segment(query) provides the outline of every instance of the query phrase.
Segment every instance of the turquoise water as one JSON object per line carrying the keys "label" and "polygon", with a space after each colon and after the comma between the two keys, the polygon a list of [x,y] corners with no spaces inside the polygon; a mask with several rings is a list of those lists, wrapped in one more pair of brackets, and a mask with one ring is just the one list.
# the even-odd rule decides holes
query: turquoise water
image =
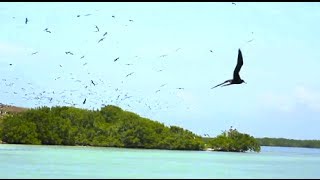
{"label": "turquoise water", "polygon": [[145,150],[137,149],[113,148],[91,147],[63,146],[13,145],[9,144],[0,144],[0,178],[320,178],[320,149],[296,148],[272,147],[262,147],[262,151],[258,153],[249,152],[245,153],[194,151]]}

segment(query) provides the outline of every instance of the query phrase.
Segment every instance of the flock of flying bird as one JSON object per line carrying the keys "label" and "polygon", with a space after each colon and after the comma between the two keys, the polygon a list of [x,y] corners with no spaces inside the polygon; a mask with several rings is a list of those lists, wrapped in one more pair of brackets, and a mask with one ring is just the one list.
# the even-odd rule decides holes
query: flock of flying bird
{"label": "flock of flying bird", "polygon": [[[215,88],[219,86],[224,87],[222,86],[227,86],[235,84],[238,84],[247,83],[243,80],[242,80],[239,74],[241,68],[243,64],[243,59],[241,50],[239,48],[238,53],[237,64],[234,70],[233,74],[233,78],[225,81],[224,82],[213,87],[211,89]],[[43,95],[49,92],[43,91],[42,91],[33,99],[39,99],[37,100],[43,99],[39,96]],[[103,41],[106,37],[108,33],[109,32],[105,32],[101,38],[102,39],[99,39],[97,43],[99,43]],[[64,99],[64,103],[66,103],[72,105],[78,105],[75,103],[68,103],[65,95],[61,97]],[[126,93],[122,100],[124,100],[132,97],[133,96],[128,96],[128,93]],[[48,96],[46,97],[42,97],[49,100],[49,102],[52,102],[53,98]],[[65,54],[68,55],[75,55],[70,51],[66,51]],[[86,104],[87,102],[87,97],[85,97],[81,104]],[[97,83],[92,80],[91,79],[91,84],[96,87]],[[95,24],[96,31],[93,32],[98,32],[100,31],[99,27]],[[132,76],[135,72],[131,72],[124,77]],[[43,30],[48,33],[53,33],[47,28]],[[28,93],[30,94],[25,93],[26,96],[30,96],[31,94],[36,95],[34,91],[33,93]],[[114,62],[118,61],[121,57],[118,57],[113,60]],[[25,24],[28,24],[29,20],[27,17],[25,20]],[[88,94],[94,94],[93,90],[89,90]],[[108,102],[104,102],[101,98],[102,105],[104,105]],[[38,54],[38,52],[34,52],[30,55],[34,55]],[[71,97],[73,92],[77,91],[78,90],[74,90],[70,92]],[[181,90],[185,89],[182,87],[178,87],[180,88],[175,88]],[[160,92],[160,88],[154,92],[156,93]],[[151,111],[151,107],[145,103],[145,104]],[[9,86],[11,86],[14,84],[12,83],[8,84],[5,85]],[[159,87],[163,87],[168,84],[163,84]],[[117,88],[116,87],[115,91],[119,91],[121,89]],[[118,100],[120,96],[120,94],[119,93],[116,100]],[[57,80],[61,78],[62,77],[58,77],[54,79]],[[92,14],[87,14],[83,16],[89,16]],[[162,55],[159,57],[164,57],[168,55]],[[81,56],[80,60],[81,59],[82,59],[86,56]],[[81,80],[77,80],[78,83],[82,82]],[[27,90],[24,88],[20,88],[24,91]],[[127,63],[126,65],[132,65],[131,63]],[[56,94],[53,90],[51,94]],[[59,94],[62,94],[66,92],[67,91],[64,91]],[[132,18],[128,21],[133,22]],[[84,63],[83,66],[87,65],[87,63]],[[100,80],[101,83],[104,83],[101,79]],[[1,80],[6,81],[6,78]],[[85,88],[88,88],[88,85],[86,85]],[[143,100],[141,99],[138,101],[140,102]],[[77,15],[78,18],[81,15]],[[116,16],[112,16],[113,19]],[[181,48],[179,48],[175,51],[177,51]],[[10,66],[12,66],[12,63],[10,63]],[[59,67],[62,67],[61,63]],[[31,85],[31,82],[27,84]],[[14,92],[15,95],[18,92]],[[25,98],[29,100],[31,98]],[[213,53],[212,49],[210,52]],[[162,71],[163,70],[159,70],[158,72]],[[235,5],[237,4],[233,3],[231,3]],[[127,106],[131,107],[129,104]],[[158,104],[156,105],[159,105],[159,101]],[[204,134],[207,135],[209,134]]]}

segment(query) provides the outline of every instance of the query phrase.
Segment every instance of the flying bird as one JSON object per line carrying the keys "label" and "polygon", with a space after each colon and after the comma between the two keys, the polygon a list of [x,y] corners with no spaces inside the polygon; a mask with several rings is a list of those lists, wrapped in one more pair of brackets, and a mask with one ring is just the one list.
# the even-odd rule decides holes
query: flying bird
{"label": "flying bird", "polygon": [[107,35],[107,32],[105,32],[103,36]]}
{"label": "flying bird", "polygon": [[119,61],[119,57],[115,59],[114,60],[115,63],[118,59]]}
{"label": "flying bird", "polygon": [[48,28],[47,28],[43,31],[45,31],[49,33],[50,33],[52,32],[48,30]]}
{"label": "flying bird", "polygon": [[79,59],[82,59],[86,56],[83,56]]}
{"label": "flying bird", "polygon": [[158,57],[166,57],[168,55],[165,54],[160,56]]}
{"label": "flying bird", "polygon": [[94,86],[96,85],[93,81],[92,79],[91,82]]}
{"label": "flying bird", "polygon": [[129,21],[132,22],[134,21],[130,19]]}
{"label": "flying bird", "polygon": [[236,5],[236,3],[232,2],[233,5]]}
{"label": "flying bird", "polygon": [[214,51],[210,50],[211,53],[214,53],[212,52]]}
{"label": "flying bird", "polygon": [[98,41],[98,43],[104,40],[105,38],[106,37],[102,38]]}
{"label": "flying bird", "polygon": [[86,102],[86,97],[83,102],[84,105]]}
{"label": "flying bird", "polygon": [[89,16],[93,14],[87,14],[83,16]]}
{"label": "flying bird", "polygon": [[84,63],[83,66],[87,65],[87,63]]}
{"label": "flying bird", "polygon": [[176,88],[181,90],[185,88]]}
{"label": "flying bird", "polygon": [[68,51],[69,52],[64,52],[67,54],[74,55],[72,52]]}
{"label": "flying bird", "polygon": [[[233,84],[237,84],[246,83],[245,81],[241,79],[239,73],[243,64],[243,59],[242,54],[240,48],[238,51],[238,55],[237,64],[234,70],[233,75],[233,79],[226,80],[226,81],[211,88],[212,89],[221,85],[224,86],[232,85]],[[230,84],[225,84],[225,83],[229,83]]]}
{"label": "flying bird", "polygon": [[113,18],[116,18],[114,17],[116,16],[112,15]]}
{"label": "flying bird", "polygon": [[250,39],[252,40],[247,41],[248,43],[253,41],[255,39]]}
{"label": "flying bird", "polygon": [[25,19],[25,24],[29,23],[28,22],[28,18]]}
{"label": "flying bird", "polygon": [[99,29],[97,25],[94,26],[96,27],[97,31],[94,32],[99,32]]}
{"label": "flying bird", "polygon": [[34,55],[38,53],[39,52],[34,52],[30,55]]}
{"label": "flying bird", "polygon": [[77,17],[80,17],[80,15],[77,15]]}
{"label": "flying bird", "polygon": [[135,72],[132,72],[128,74],[125,76],[127,77],[133,74]]}

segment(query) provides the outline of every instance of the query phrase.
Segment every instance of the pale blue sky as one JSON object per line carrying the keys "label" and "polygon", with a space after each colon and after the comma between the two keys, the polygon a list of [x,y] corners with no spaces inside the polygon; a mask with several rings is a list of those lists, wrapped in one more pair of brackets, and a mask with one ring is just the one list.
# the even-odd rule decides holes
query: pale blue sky
{"label": "pale blue sky", "polygon": [[[101,3],[23,3],[2,3],[0,5],[0,102],[19,106],[34,107],[41,105],[53,106],[74,103],[81,108],[100,108],[102,104],[114,104],[145,117],[162,122],[168,125],[177,125],[201,135],[205,133],[215,136],[232,125],[242,132],[248,133],[256,137],[279,137],[299,139],[320,139],[320,84],[319,61],[320,3],[247,3],[241,2],[234,6],[231,2],[175,3],[111,3],[107,2]],[[213,89],[210,88],[232,77],[237,58],[238,48],[242,50],[244,61],[240,74],[247,84],[236,85]],[[102,42],[97,43],[106,31],[108,33]],[[65,51],[71,51],[74,55],[66,55]],[[96,32],[95,25],[99,26],[100,32]],[[87,103],[83,105],[83,99],[87,97]],[[28,24],[24,23],[26,16],[29,20]],[[45,27],[53,33],[44,32]],[[98,84],[94,87],[89,80]],[[127,95],[132,97],[121,101]],[[135,72],[130,76],[124,77],[131,72]],[[178,91],[179,86],[186,89]],[[48,98],[34,99],[38,96]],[[119,56],[119,61],[112,61]],[[38,54],[30,55],[37,50]]]}

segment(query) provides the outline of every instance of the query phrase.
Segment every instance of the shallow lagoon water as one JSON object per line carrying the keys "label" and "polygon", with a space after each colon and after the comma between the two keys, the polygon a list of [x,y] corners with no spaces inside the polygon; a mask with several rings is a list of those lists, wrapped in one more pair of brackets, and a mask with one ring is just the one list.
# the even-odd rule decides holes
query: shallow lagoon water
{"label": "shallow lagoon water", "polygon": [[29,145],[0,144],[0,178],[320,178],[320,149],[279,147],[262,147],[260,153],[249,152],[245,153],[223,152],[197,151],[150,150],[142,149],[114,148],[99,147],[65,146]]}

